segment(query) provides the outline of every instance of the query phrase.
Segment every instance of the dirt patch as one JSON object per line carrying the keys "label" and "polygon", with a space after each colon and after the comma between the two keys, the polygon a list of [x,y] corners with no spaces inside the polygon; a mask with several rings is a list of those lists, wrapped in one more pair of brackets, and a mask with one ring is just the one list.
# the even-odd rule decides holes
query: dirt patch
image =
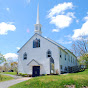
{"label": "dirt patch", "polygon": [[84,86],[81,88],[88,88],[88,86]]}
{"label": "dirt patch", "polygon": [[65,85],[65,88],[75,88],[75,85]]}
{"label": "dirt patch", "polygon": [[[65,85],[65,88],[75,88],[75,85]],[[80,88],[88,88],[88,86],[83,86]]]}

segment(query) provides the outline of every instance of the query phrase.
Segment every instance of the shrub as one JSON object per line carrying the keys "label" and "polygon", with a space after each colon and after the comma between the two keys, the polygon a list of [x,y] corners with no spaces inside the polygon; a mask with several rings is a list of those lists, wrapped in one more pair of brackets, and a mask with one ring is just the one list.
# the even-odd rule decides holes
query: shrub
{"label": "shrub", "polygon": [[22,73],[17,74],[21,76],[22,76]]}
{"label": "shrub", "polygon": [[45,76],[45,74],[42,74],[42,76]]}
{"label": "shrub", "polygon": [[25,74],[20,73],[17,75],[21,76],[26,77],[29,75],[27,74]]}
{"label": "shrub", "polygon": [[22,74],[23,77],[27,77],[29,75],[27,74]]}

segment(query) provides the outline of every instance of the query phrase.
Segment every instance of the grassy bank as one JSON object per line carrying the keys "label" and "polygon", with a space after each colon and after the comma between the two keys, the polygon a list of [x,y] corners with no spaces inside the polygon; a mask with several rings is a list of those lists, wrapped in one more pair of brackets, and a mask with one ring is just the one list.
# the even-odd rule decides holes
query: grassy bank
{"label": "grassy bank", "polygon": [[57,75],[53,75],[49,76],[51,75],[47,76],[36,77],[24,82],[22,82],[18,84],[14,85],[8,88],[65,88],[65,85],[74,85],[75,87],[76,88],[83,88],[83,86],[87,86],[88,88],[88,70],[87,68],[84,72],[74,73],[73,73],[66,75],[59,75],[61,76]]}
{"label": "grassy bank", "polygon": [[16,75],[16,72],[2,72],[3,74],[7,74]]}
{"label": "grassy bank", "polygon": [[14,79],[12,77],[3,75],[0,74],[0,82],[9,80]]}

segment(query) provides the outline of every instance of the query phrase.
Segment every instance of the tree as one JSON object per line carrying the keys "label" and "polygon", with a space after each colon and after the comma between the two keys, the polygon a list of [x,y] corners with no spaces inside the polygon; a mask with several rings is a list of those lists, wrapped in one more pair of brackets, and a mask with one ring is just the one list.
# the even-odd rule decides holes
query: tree
{"label": "tree", "polygon": [[3,70],[6,72],[10,70],[9,63],[5,62],[3,66]]}
{"label": "tree", "polygon": [[4,62],[6,60],[2,54],[0,52],[0,64]]}
{"label": "tree", "polygon": [[78,60],[81,65],[86,65],[87,69],[88,67],[88,54],[84,54],[82,57],[81,55],[79,60]]}
{"label": "tree", "polygon": [[72,45],[72,51],[76,56],[80,56],[80,58],[78,60],[81,65],[85,65],[88,66],[88,39],[84,38],[86,37],[81,36],[79,40],[74,41]]}
{"label": "tree", "polygon": [[18,64],[17,62],[12,62],[11,65],[11,70],[15,70],[13,71],[17,72],[17,68]]}
{"label": "tree", "polygon": [[86,53],[88,52],[88,40],[82,37],[80,38],[82,39],[74,41],[72,45],[72,52],[77,56],[81,56]]}

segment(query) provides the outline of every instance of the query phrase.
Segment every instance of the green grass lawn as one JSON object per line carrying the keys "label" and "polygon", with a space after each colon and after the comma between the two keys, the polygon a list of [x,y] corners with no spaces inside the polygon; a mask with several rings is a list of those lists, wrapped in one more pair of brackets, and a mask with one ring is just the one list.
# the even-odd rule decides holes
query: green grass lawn
{"label": "green grass lawn", "polygon": [[13,77],[2,75],[0,75],[0,82],[9,80],[13,79]]}
{"label": "green grass lawn", "polygon": [[3,74],[7,74],[16,75],[16,72],[2,72]]}
{"label": "green grass lawn", "polygon": [[75,85],[75,88],[84,88],[81,86],[87,86],[88,88],[88,70],[87,68],[84,72],[74,73],[73,73],[66,75],[52,75],[46,76],[36,77],[24,82],[19,83],[8,88],[66,88],[65,85]]}

